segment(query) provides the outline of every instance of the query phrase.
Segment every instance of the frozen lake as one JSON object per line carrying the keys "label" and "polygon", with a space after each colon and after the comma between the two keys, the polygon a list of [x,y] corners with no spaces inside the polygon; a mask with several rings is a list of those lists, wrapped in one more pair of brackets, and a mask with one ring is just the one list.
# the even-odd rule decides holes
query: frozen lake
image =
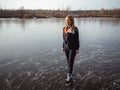
{"label": "frozen lake", "polygon": [[74,70],[74,76],[73,85],[69,86],[65,86],[65,81],[67,70],[67,62],[64,54],[61,50],[62,46],[62,31],[64,24],[64,19],[60,18],[53,18],[29,19],[1,18],[0,21],[0,90],[72,90],[119,90],[120,88],[120,19],[110,18],[75,18],[75,25],[79,28],[80,42],[80,52],[77,56],[75,61]]}

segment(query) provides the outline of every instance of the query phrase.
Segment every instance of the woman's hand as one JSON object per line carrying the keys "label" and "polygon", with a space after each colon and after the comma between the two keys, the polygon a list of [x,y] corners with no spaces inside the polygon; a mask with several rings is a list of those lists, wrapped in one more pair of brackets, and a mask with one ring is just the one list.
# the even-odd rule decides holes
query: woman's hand
{"label": "woman's hand", "polygon": [[63,53],[65,51],[63,47],[62,49]]}
{"label": "woman's hand", "polygon": [[76,54],[80,53],[79,52],[79,50],[76,50]]}

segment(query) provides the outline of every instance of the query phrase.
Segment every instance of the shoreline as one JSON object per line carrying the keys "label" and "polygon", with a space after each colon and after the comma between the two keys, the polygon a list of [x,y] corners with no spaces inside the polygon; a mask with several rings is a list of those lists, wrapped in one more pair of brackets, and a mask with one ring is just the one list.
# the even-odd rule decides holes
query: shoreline
{"label": "shoreline", "polygon": [[74,11],[66,10],[30,10],[26,9],[10,10],[2,10],[1,8],[0,13],[0,18],[49,18],[53,17],[58,18],[64,18],[69,14],[70,14],[77,18],[78,16],[78,18],[83,17],[105,17],[116,18],[120,18],[120,9],[104,10],[106,9],[96,10],[78,10]]}

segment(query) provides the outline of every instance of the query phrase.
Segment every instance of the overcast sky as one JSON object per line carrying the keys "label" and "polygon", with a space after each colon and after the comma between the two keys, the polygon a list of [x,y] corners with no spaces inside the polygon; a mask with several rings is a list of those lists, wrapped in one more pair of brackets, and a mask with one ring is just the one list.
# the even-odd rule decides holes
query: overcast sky
{"label": "overcast sky", "polygon": [[18,9],[23,6],[26,9],[55,9],[53,10],[60,9],[65,9],[69,7],[72,10],[77,10],[81,9],[84,10],[99,9],[103,8],[106,9],[116,8],[120,8],[120,0],[0,0],[0,8],[7,9]]}

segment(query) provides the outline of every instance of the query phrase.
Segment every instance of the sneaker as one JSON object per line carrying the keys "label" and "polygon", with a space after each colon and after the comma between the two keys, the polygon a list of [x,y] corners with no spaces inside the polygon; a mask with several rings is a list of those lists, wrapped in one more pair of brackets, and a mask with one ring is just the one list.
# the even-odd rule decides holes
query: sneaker
{"label": "sneaker", "polygon": [[66,81],[66,85],[70,85],[73,77],[72,75],[68,73],[67,76]]}

